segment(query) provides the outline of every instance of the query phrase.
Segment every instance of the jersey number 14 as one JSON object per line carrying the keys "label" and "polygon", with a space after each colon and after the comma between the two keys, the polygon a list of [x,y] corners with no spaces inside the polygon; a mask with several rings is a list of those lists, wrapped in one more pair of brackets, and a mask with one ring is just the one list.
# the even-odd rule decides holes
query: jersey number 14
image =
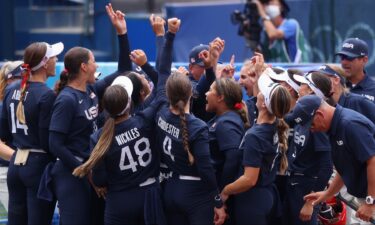
{"label": "jersey number 14", "polygon": [[17,133],[17,130],[15,129],[21,129],[23,130],[25,135],[28,135],[28,131],[27,133],[28,128],[26,124],[21,124],[18,119],[17,117],[16,119],[15,106],[13,102],[11,104],[10,102],[11,117],[11,121],[12,125],[11,130],[12,128],[12,133]]}

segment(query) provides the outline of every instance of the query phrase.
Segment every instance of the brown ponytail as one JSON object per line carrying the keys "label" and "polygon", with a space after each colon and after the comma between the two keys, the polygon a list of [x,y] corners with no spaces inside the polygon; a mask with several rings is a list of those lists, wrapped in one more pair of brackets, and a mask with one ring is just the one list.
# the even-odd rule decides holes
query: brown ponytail
{"label": "brown ponytail", "polygon": [[25,124],[26,124],[26,121],[24,111],[24,107],[23,102],[25,98],[27,89],[29,85],[29,81],[31,74],[31,69],[29,64],[23,64],[22,66],[24,70],[23,74],[22,75],[23,78],[22,78],[20,90],[21,92],[19,101],[16,112],[16,116],[20,123]]}
{"label": "brown ponytail", "polygon": [[[243,101],[240,102],[240,103],[236,103],[234,107],[234,110],[240,115],[241,119],[243,122],[246,129],[248,129],[250,127],[250,123],[248,115],[249,115],[248,112],[247,106],[245,102]],[[241,106],[242,107],[237,107],[236,108],[237,104],[240,104]]]}
{"label": "brown ponytail", "polygon": [[103,157],[106,153],[111,145],[114,135],[115,121],[117,117],[124,116],[119,114],[126,108],[128,101],[128,95],[125,89],[118,85],[114,85],[107,88],[103,96],[102,101],[104,109],[110,114],[110,118],[107,119],[102,130],[100,137],[91,154],[89,158],[85,163],[78,167],[73,171],[73,176],[83,177],[89,173]]}
{"label": "brown ponytail", "polygon": [[277,126],[279,142],[279,148],[281,155],[280,174],[284,174],[288,166],[288,163],[286,154],[288,147],[288,130],[289,128],[285,121],[282,119],[290,110],[292,97],[286,88],[279,85],[272,93],[271,100],[270,102],[272,111],[277,118],[278,118],[278,122]]}
{"label": "brown ponytail", "polygon": [[78,167],[73,171],[73,175],[81,178],[88,174],[103,157],[106,153],[111,145],[114,134],[115,120],[114,118],[110,117],[106,120],[106,121],[103,127],[102,133],[89,158],[85,163]]}
{"label": "brown ponytail", "polygon": [[184,148],[188,155],[189,164],[192,165],[194,164],[194,157],[191,152],[190,150],[189,143],[189,135],[186,118],[185,111],[184,112],[185,103],[181,100],[177,102],[176,106],[179,111],[179,113],[182,131],[182,140]]}
{"label": "brown ponytail", "polygon": [[69,72],[65,69],[60,73],[60,77],[59,81],[57,81],[55,85],[54,90],[57,95],[62,91],[67,84],[69,79]]}
{"label": "brown ponytail", "polygon": [[172,73],[169,77],[166,84],[166,93],[169,100],[171,106],[178,109],[181,123],[182,133],[182,140],[184,149],[188,155],[189,164],[192,165],[194,162],[194,157],[190,149],[189,144],[189,136],[186,117],[184,108],[188,103],[190,98],[192,94],[192,86],[190,80],[186,76],[182,74],[177,72],[178,73]]}

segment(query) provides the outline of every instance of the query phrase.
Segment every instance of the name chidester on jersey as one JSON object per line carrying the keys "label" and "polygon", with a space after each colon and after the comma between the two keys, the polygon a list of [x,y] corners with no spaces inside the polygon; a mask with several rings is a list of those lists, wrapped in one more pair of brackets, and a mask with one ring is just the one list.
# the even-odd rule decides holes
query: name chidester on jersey
{"label": "name chidester on jersey", "polygon": [[178,138],[179,137],[180,129],[175,127],[174,125],[170,124],[165,121],[160,117],[158,119],[158,126],[163,130],[169,134],[175,137],[176,138]]}

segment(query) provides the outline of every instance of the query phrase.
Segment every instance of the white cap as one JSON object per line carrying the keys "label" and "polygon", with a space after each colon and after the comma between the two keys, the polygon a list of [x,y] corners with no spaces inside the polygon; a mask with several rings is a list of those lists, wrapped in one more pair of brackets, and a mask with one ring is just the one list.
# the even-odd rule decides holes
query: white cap
{"label": "white cap", "polygon": [[289,76],[287,71],[284,69],[280,67],[273,67],[282,70],[283,72],[278,74],[276,73],[270,73],[269,75],[271,79],[278,81],[283,81],[287,83],[289,85],[297,92],[299,91],[299,85],[292,80]]}
{"label": "white cap", "polygon": [[267,108],[270,113],[273,113],[271,107],[271,103],[270,103],[273,91],[278,87],[280,86],[280,84],[273,82],[270,77],[273,76],[277,76],[274,71],[270,68],[267,68],[262,74],[259,78],[258,82],[258,86],[260,91],[263,95],[265,100],[265,103]]}
{"label": "white cap", "polygon": [[128,103],[124,110],[120,113],[119,112],[118,116],[123,115],[129,108],[130,110],[131,101],[131,97],[133,89],[133,85],[131,81],[128,77],[124,76],[119,76],[112,82],[111,86],[116,85],[118,85],[124,88],[126,91],[128,95]]}
{"label": "white cap", "polygon": [[304,76],[298,75],[297,74],[293,75],[293,78],[297,81],[303,84],[307,84],[319,98],[324,99],[325,99],[325,97],[321,90],[316,86],[312,79],[312,73],[310,73]]}
{"label": "white cap", "polygon": [[47,47],[45,55],[41,61],[38,65],[30,69],[33,71],[35,71],[37,70],[46,64],[47,62],[50,58],[58,55],[63,51],[64,47],[63,43],[62,42],[58,42],[58,43],[51,45],[50,45],[47,43],[45,43],[46,47]]}

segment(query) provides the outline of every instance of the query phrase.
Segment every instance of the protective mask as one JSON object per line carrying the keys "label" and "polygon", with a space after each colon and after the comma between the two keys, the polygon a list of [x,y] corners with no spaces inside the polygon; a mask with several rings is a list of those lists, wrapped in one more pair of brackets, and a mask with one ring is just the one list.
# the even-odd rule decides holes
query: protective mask
{"label": "protective mask", "polygon": [[280,7],[276,5],[269,5],[265,7],[265,11],[268,16],[272,19],[273,19],[281,14],[280,9]]}

